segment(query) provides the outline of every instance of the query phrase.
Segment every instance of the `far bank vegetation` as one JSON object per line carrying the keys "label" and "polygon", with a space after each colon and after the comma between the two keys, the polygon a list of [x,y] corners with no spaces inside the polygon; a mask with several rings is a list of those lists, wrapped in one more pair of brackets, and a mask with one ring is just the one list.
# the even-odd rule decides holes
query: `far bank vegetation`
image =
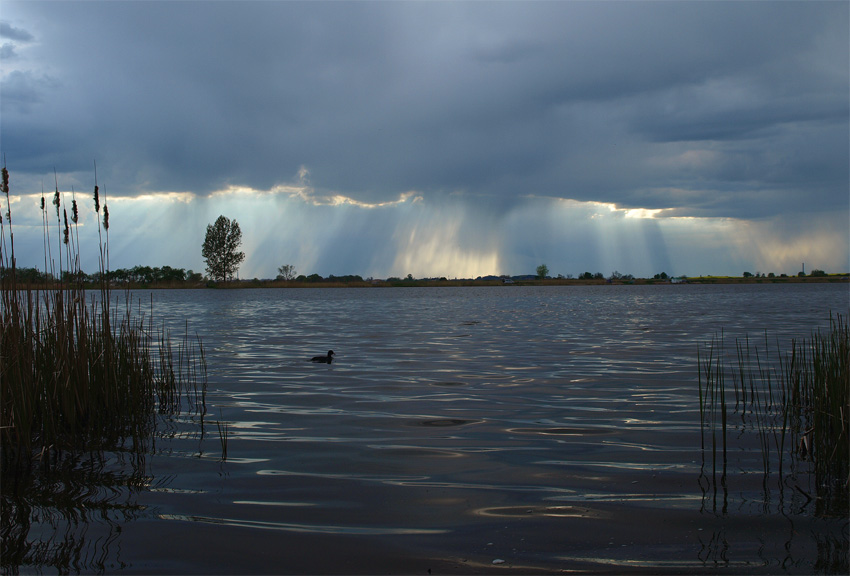
{"label": "far bank vegetation", "polygon": [[[106,279],[112,287],[137,288],[198,288],[211,287],[240,288],[263,287],[271,288],[342,287],[466,286],[527,285],[655,285],[680,283],[697,284],[783,284],[850,282],[850,273],[828,273],[816,270],[806,275],[766,275],[673,277],[661,272],[650,278],[639,278],[615,273],[607,277],[601,273],[585,272],[576,276],[572,275],[542,278],[535,275],[509,276],[490,276],[471,278],[415,278],[411,275],[379,279],[357,275],[343,275],[295,274],[293,265],[287,273],[279,272],[275,279],[235,279],[224,281],[216,281],[199,272],[169,266],[155,267],[138,265],[131,268],[124,268],[88,274],[80,270],[62,272],[54,274],[32,267],[16,268],[16,281],[23,286],[47,286],[53,284],[74,282],[90,287],[97,287]],[[1,270],[0,274],[9,274]]]}

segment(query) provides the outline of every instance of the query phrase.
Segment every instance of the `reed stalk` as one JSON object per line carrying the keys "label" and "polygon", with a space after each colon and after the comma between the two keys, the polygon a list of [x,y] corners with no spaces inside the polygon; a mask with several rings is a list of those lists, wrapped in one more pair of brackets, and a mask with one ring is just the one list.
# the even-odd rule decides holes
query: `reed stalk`
{"label": "reed stalk", "polygon": [[222,461],[226,461],[228,453],[228,423],[222,420],[221,411],[220,413],[220,417],[216,424],[218,432],[221,448],[221,457]]}
{"label": "reed stalk", "polygon": [[[131,312],[128,292],[124,311],[111,307],[112,290],[108,281],[108,232],[104,242],[101,230],[99,189],[95,183],[94,201],[99,240],[100,287],[91,295],[83,288],[79,254],[79,215],[75,196],[72,200],[71,217],[59,218],[62,199],[57,182],[54,203],[58,228],[58,252],[52,248],[48,211],[42,198],[46,271],[54,279],[52,285],[37,287],[25,285],[17,280],[7,168],[2,169],[6,213],[0,224],[0,429],[0,462],[4,475],[30,470],[34,463],[48,469],[66,454],[84,451],[123,450],[130,446],[136,452],[144,451],[155,429],[157,412],[176,412],[186,400],[193,408],[203,405],[206,371],[202,344],[185,339],[175,350],[165,329],[158,331]],[[103,203],[103,229],[108,231],[108,207]],[[58,276],[53,255],[57,255]]]}
{"label": "reed stalk", "polygon": [[[817,515],[847,514],[850,489],[850,354],[850,328],[846,315],[831,316],[828,332],[814,331],[809,339],[791,341],[790,350],[784,354],[777,342],[777,355],[772,359],[766,333],[764,352],[752,346],[748,338],[736,343],[736,364],[734,368],[736,410],[741,410],[742,434],[749,425],[758,435],[766,502],[770,492],[768,481],[775,473],[781,496],[786,486],[793,485],[796,491],[817,502]],[[698,354],[701,442],[705,469],[706,434],[711,434],[712,480],[716,489],[718,464],[715,420],[721,419],[723,471],[720,483],[726,479],[726,414],[724,373],[720,359],[723,355],[722,338],[718,341],[713,339],[708,349],[708,361]],[[704,469],[700,477],[709,478]]]}

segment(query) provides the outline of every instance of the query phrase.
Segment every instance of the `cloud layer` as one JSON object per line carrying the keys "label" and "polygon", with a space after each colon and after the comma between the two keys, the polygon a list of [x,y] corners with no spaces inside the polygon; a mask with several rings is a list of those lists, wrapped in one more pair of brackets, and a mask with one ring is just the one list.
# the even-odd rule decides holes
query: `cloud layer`
{"label": "cloud layer", "polygon": [[[322,224],[299,237],[301,266],[332,266],[354,261],[376,274],[413,272],[464,275],[495,265],[493,272],[524,273],[535,260],[557,258],[593,236],[576,237],[568,229],[591,229],[598,205],[617,206],[606,218],[616,231],[583,247],[600,258],[594,272],[635,248],[628,238],[639,227],[648,252],[665,253],[658,243],[673,229],[716,230],[720,222],[737,222],[731,234],[805,221],[786,257],[799,261],[808,249],[827,253],[823,267],[847,268],[849,113],[848,4],[841,2],[605,2],[475,3],[155,2],[5,2],[0,26],[2,149],[23,190],[36,193],[55,167],[64,188],[90,189],[95,158],[99,180],[114,198],[182,192],[195,195],[194,214],[244,212],[262,245],[269,246],[288,211],[322,212]],[[753,250],[736,260],[736,239],[701,250],[726,268],[765,258],[769,251]],[[240,187],[279,196],[272,218],[260,196],[226,198],[220,192]],[[839,242],[829,250],[813,246],[812,228],[836,231]],[[645,267],[681,266],[670,252]],[[613,218],[634,208],[655,219]],[[297,187],[299,202],[280,190]],[[339,243],[322,253],[330,236]]]}

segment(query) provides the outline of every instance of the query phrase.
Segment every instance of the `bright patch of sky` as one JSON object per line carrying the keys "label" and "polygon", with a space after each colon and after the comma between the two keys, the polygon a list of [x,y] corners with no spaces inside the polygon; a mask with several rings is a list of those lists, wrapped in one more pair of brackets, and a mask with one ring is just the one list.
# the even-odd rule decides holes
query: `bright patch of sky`
{"label": "bright patch of sky", "polygon": [[168,266],[204,271],[200,250],[206,226],[222,214],[240,222],[246,259],[240,277],[273,277],[281,264],[292,264],[300,274],[447,277],[532,273],[543,262],[553,275],[604,274],[740,274],[745,271],[797,274],[799,268],[850,271],[850,4],[843,2],[481,2],[64,2],[4,1],[0,19],[0,145],[12,178],[12,207],[18,265],[43,267],[44,230],[38,204],[43,187],[52,194],[55,172],[67,203],[73,189],[84,212],[80,230],[85,271],[97,269],[97,242],[89,206],[96,160],[98,181],[110,207],[110,266]]}

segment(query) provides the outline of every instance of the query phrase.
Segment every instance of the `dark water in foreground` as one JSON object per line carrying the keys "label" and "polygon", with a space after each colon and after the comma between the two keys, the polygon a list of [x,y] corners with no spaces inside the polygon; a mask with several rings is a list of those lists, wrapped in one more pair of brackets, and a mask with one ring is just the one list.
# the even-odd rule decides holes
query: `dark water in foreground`
{"label": "dark water in foreground", "polygon": [[[821,517],[815,505],[788,493],[763,491],[761,460],[747,431],[736,431],[727,494],[707,493],[698,481],[702,463],[697,388],[697,350],[722,331],[729,349],[743,335],[787,349],[791,338],[808,337],[813,329],[828,327],[830,312],[848,313],[848,285],[816,285],[543,287],[154,291],[154,314],[181,332],[184,321],[203,338],[210,370],[204,435],[195,417],[162,423],[156,445],[140,466],[116,460],[97,478],[51,506],[37,507],[29,538],[42,561],[62,564],[70,570],[140,573],[311,573],[584,572],[648,572],[827,573],[846,566],[848,519]],[[228,458],[223,462],[215,419],[228,422]],[[333,365],[312,364],[306,360],[331,348],[337,353]]]}

